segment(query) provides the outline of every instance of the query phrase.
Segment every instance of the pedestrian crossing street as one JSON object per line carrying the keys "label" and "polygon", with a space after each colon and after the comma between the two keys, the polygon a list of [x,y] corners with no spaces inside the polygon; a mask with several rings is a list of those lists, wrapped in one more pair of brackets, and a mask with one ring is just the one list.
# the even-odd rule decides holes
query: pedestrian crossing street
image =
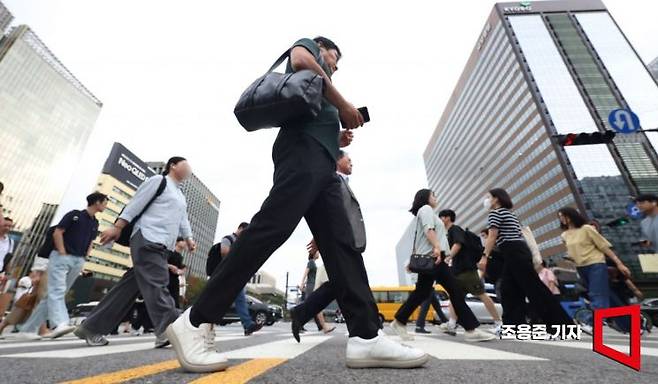
{"label": "pedestrian crossing street", "polygon": [[[55,340],[27,341],[14,341],[8,340],[0,341],[0,358],[46,358],[71,359],[132,352],[145,351],[153,349],[155,337],[151,334],[137,337],[123,336],[109,337],[110,345],[101,347],[86,347],[85,342],[71,335]],[[467,343],[462,341],[463,331],[454,337],[435,332],[431,335],[415,335],[415,340],[403,343],[420,348],[437,359],[458,360],[524,360],[537,361],[546,359],[529,355],[492,349],[486,346],[504,342],[532,343],[542,345],[592,350],[592,338],[586,335],[579,341],[540,341],[536,340],[516,341],[496,341],[481,343]],[[280,358],[291,359],[309,350],[338,335],[346,336],[345,328],[341,328],[331,335],[324,335],[319,332],[312,332],[302,335],[302,343],[295,343],[287,328],[278,327],[259,331],[257,336],[270,336],[266,343],[226,352],[229,358],[238,359],[261,358]],[[642,355],[658,357],[658,335],[654,336],[650,334],[642,337]],[[621,351],[628,349],[628,335],[613,334],[605,336],[605,344]],[[217,331],[216,343],[224,343],[234,340],[244,339],[243,333],[232,329],[224,330],[220,328]],[[27,349],[27,351],[14,352],[18,349]]]}
{"label": "pedestrian crossing street", "polygon": [[[244,337],[240,329],[228,327],[218,327],[216,341],[221,350],[232,360],[241,361],[226,372],[200,376],[195,382],[227,382],[242,383],[288,361],[306,353],[330,340],[346,340],[346,328],[341,326],[329,336],[315,331],[302,334],[302,343],[295,343],[289,331],[289,323],[269,327],[248,338]],[[88,377],[70,382],[79,384],[98,383],[116,383],[178,369],[178,364],[171,351],[171,360],[163,361],[159,354],[167,353],[153,348],[155,337],[150,335],[136,337],[126,336],[109,337],[110,345],[101,347],[87,347],[83,341],[69,335],[57,340],[25,341],[0,340],[0,364],[10,362],[14,359],[60,359],[76,361],[82,358],[102,356],[128,356],[132,353],[154,354],[154,361],[160,362]],[[497,340],[481,343],[468,343],[463,341],[463,333],[459,331],[456,337],[445,335],[434,329],[431,335],[415,335],[415,340],[404,343],[420,348],[438,360],[495,361],[513,362],[526,361],[540,363],[550,361],[541,352],[541,348],[533,348],[529,354],[527,348],[516,348],[514,343],[575,349],[592,350],[592,338],[584,335],[581,341],[533,341]],[[649,334],[642,337],[642,356],[658,357],[658,335]],[[628,336],[619,334],[605,334],[605,344],[623,352],[628,350]],[[230,374],[248,379],[218,380]],[[250,346],[232,345],[241,340],[251,342]]]}

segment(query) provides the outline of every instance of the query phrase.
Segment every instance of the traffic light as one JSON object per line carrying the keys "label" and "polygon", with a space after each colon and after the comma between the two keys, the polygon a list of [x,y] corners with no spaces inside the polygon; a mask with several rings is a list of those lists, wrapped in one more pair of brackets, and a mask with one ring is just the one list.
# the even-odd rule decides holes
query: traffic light
{"label": "traffic light", "polygon": [[607,130],[604,132],[580,133],[571,133],[563,135],[556,135],[558,143],[562,146],[589,145],[596,144],[604,144],[611,143],[617,133]]}
{"label": "traffic light", "polygon": [[606,225],[610,227],[618,227],[623,226],[629,223],[629,219],[626,217],[623,217],[619,218],[607,223]]}

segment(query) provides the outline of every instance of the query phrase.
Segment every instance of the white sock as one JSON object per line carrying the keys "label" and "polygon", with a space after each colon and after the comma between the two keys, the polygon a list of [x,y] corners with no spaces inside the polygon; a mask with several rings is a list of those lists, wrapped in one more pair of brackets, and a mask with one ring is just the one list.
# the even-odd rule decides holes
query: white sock
{"label": "white sock", "polygon": [[503,323],[502,320],[497,320],[499,321],[495,321],[494,324],[496,327],[501,326],[502,326]]}
{"label": "white sock", "polygon": [[456,319],[454,319],[450,318],[448,324],[449,327],[454,328],[456,327]]}

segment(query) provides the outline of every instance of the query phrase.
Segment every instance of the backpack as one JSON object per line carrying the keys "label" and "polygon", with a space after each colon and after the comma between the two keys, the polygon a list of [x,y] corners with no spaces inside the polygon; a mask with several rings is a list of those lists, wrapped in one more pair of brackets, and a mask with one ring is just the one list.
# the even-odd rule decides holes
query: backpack
{"label": "backpack", "polygon": [[[206,265],[206,274],[210,277],[213,273],[222,260],[221,253],[221,241],[213,245],[209,250]],[[232,236],[226,236],[222,239],[228,239],[231,245],[233,244],[234,240]]]}
{"label": "backpack", "polygon": [[[43,243],[37,252],[37,256],[39,257],[48,259],[51,253],[55,248],[53,236],[55,230],[57,226],[56,225],[48,228],[45,234],[45,238]],[[80,214],[81,210],[72,210]]]}
{"label": "backpack", "polygon": [[479,262],[481,258],[484,251],[484,248],[481,241],[479,236],[468,229],[468,228],[464,229],[466,241],[468,243],[464,246],[469,251],[470,255],[475,263]]}

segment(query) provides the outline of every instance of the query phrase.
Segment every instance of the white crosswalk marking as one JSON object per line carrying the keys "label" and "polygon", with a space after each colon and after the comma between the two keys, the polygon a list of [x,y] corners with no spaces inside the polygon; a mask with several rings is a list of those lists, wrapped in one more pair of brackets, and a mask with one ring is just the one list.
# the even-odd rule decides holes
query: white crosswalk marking
{"label": "white crosswalk marking", "polygon": [[307,336],[302,338],[299,344],[292,338],[249,347],[232,351],[226,352],[227,356],[232,359],[271,358],[282,358],[291,359],[332,338],[331,336]]}
{"label": "white crosswalk marking", "polygon": [[435,338],[420,336],[416,336],[415,341],[405,341],[404,343],[421,349],[430,355],[439,359],[446,360],[509,360],[544,361],[548,359],[504,351],[485,347],[488,343],[495,344],[496,340],[474,344],[469,344],[450,341],[440,338]]}
{"label": "white crosswalk marking", "polygon": [[[550,341],[532,340],[528,340],[523,342],[528,342],[545,345],[552,346],[575,348],[593,350],[593,343],[590,341]],[[604,344],[609,347],[617,350],[628,355],[629,351],[629,344],[610,344],[605,342],[604,339]],[[648,347],[641,345],[641,355],[648,356],[658,356],[658,348]]]}

